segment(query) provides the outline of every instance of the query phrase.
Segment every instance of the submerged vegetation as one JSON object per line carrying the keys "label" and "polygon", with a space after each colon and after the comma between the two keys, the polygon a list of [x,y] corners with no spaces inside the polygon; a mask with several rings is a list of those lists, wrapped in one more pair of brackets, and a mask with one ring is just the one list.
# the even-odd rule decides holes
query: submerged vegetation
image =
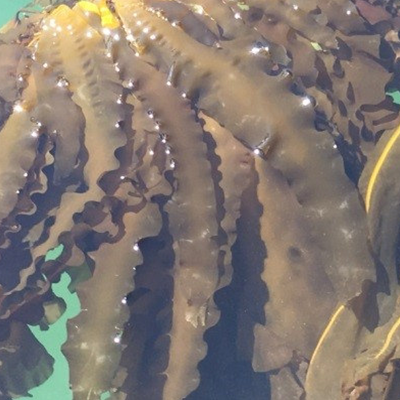
{"label": "submerged vegetation", "polygon": [[[400,133],[397,94],[400,15],[396,2],[385,0],[198,0],[194,3],[186,0],[103,0],[99,1],[35,1],[45,9],[20,14],[0,31],[0,389],[4,399],[28,396],[58,371],[43,333],[67,324],[67,336],[60,349],[68,365],[69,397],[77,400],[114,399],[185,400],[400,399],[400,323],[398,235],[400,222]],[[69,301],[81,304],[77,316]],[[67,286],[70,293],[64,299],[60,289]],[[47,253],[58,248],[57,256]]]}

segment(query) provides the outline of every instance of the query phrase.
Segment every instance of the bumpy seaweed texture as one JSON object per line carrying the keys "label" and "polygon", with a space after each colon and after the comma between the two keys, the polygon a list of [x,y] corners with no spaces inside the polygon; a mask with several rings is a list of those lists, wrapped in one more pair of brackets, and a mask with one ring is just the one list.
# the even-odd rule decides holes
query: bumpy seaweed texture
{"label": "bumpy seaweed texture", "polygon": [[[399,16],[392,2],[329,0],[168,1],[104,1],[44,2],[45,10],[7,25],[0,34],[0,388],[3,398],[18,397],[46,381],[53,371],[54,360],[28,329],[27,324],[49,329],[56,318],[48,304],[63,312],[63,300],[53,295],[52,286],[65,272],[71,276],[70,290],[78,294],[82,311],[68,322],[68,337],[62,348],[69,365],[71,398],[93,400],[107,395],[113,399],[195,400],[200,399],[398,399],[399,330],[398,271],[399,192],[397,174],[400,130],[390,131],[398,122],[398,107],[384,94],[389,84],[396,89]],[[63,251],[56,260],[45,259],[46,252],[62,243]]]}

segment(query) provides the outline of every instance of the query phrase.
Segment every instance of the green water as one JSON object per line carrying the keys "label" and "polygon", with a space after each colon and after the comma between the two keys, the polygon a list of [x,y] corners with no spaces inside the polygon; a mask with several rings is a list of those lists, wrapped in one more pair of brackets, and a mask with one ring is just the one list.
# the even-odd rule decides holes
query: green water
{"label": "green water", "polygon": [[67,361],[61,351],[61,346],[67,339],[67,320],[74,317],[79,313],[80,307],[79,301],[76,294],[69,292],[68,287],[71,280],[68,274],[64,273],[59,283],[53,285],[53,291],[58,297],[62,297],[67,304],[66,310],[62,316],[55,323],[51,325],[50,329],[43,331],[37,326],[30,326],[31,330],[39,341],[43,344],[47,351],[55,360],[54,367],[54,371],[50,378],[42,385],[31,390],[30,393],[33,397],[23,397],[22,400],[54,400],[55,397],[59,400],[72,400],[72,394],[69,388],[69,369]]}
{"label": "green water", "polygon": [[[59,282],[52,286],[55,295],[63,299],[67,306],[65,312],[56,322],[52,324],[48,330],[42,330],[37,326],[29,326],[32,332],[55,360],[54,367],[54,372],[46,382],[40,386],[30,390],[31,397],[22,397],[21,400],[54,400],[55,397],[59,400],[72,400],[72,394],[69,388],[69,369],[67,361],[61,351],[61,346],[67,339],[67,321],[77,315],[80,311],[80,303],[76,293],[71,293],[68,287],[71,281],[70,277],[67,273],[63,273]],[[46,260],[54,260],[60,256],[63,250],[63,246],[61,245],[47,253]]]}
{"label": "green water", "polygon": [[0,26],[4,25],[6,23],[10,20],[14,18],[17,12],[27,4],[30,2],[26,0],[0,0]]}

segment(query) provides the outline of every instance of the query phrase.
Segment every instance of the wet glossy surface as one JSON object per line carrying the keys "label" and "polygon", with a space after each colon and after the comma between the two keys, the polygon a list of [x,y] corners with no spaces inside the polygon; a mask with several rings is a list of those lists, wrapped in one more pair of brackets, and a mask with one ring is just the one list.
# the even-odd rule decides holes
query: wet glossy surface
{"label": "wet glossy surface", "polygon": [[[5,399],[60,391],[59,400],[82,399],[226,400],[263,399],[397,399],[400,395],[396,384],[400,327],[398,300],[398,229],[400,225],[398,171],[398,107],[384,91],[396,89],[399,18],[395,6],[347,0],[309,1],[250,0],[246,2],[207,0],[191,2],[113,0],[49,5],[39,2],[45,9],[8,24],[0,34],[0,333],[0,387]],[[65,342],[50,347],[56,327]]]}

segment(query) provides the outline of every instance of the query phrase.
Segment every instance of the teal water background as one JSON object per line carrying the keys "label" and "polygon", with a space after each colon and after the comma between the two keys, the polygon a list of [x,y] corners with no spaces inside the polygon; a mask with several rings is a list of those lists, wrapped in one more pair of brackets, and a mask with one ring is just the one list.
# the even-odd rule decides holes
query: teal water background
{"label": "teal water background", "polygon": [[22,8],[30,2],[26,0],[0,0],[0,26],[4,25],[6,23],[10,20],[14,18],[17,12]]}

